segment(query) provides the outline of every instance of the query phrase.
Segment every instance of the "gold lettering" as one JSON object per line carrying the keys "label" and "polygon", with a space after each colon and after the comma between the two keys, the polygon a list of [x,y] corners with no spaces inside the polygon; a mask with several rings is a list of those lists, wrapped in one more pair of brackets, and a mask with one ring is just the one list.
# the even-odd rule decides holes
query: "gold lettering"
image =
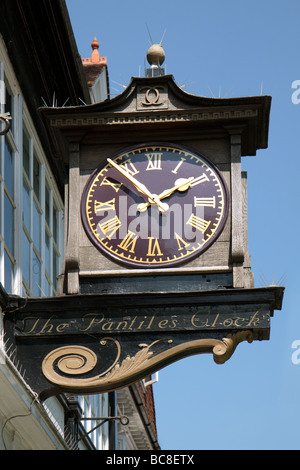
{"label": "gold lettering", "polygon": [[189,246],[191,245],[189,244],[182,239],[176,232],[175,235],[178,245],[178,251],[180,251],[188,247]]}
{"label": "gold lettering", "polygon": [[100,224],[98,224],[100,229],[104,235],[106,235],[108,239],[111,239],[116,232],[118,231],[122,224],[117,216],[116,216]]}
{"label": "gold lettering", "polygon": [[122,321],[118,323],[116,329],[117,330],[119,330],[120,329],[122,324],[124,325],[122,329],[122,330],[126,330],[128,325],[127,321]]}
{"label": "gold lettering", "polygon": [[132,163],[130,159],[125,162],[120,164],[121,167],[125,169],[126,172],[133,176],[139,173],[139,172]]}
{"label": "gold lettering", "polygon": [[153,170],[162,170],[161,164],[161,160],[163,153],[156,152],[156,153],[145,154],[148,160],[148,165],[146,171]]}
{"label": "gold lettering", "polygon": [[229,318],[225,320],[224,319],[223,325],[224,327],[228,327],[232,326],[233,322],[233,319]]}
{"label": "gold lettering", "polygon": [[206,197],[208,198],[202,197],[194,197],[194,207],[202,206],[203,207],[210,207],[215,208],[216,206],[216,200],[215,196],[211,197]]}
{"label": "gold lettering", "polygon": [[61,324],[56,327],[56,331],[59,333],[60,333],[64,332],[65,328],[68,328],[69,326],[69,324],[65,323],[63,323]]}
{"label": "gold lettering", "polygon": [[186,159],[185,158],[181,158],[181,160],[178,164],[174,170],[172,170],[173,175],[174,174],[177,174],[178,171],[181,166]]}
{"label": "gold lettering", "polygon": [[[30,331],[28,331],[28,334],[32,333],[36,330],[35,329],[40,321],[40,319],[37,319]],[[34,319],[34,317],[28,317],[24,319],[25,325],[26,323],[26,321],[29,320]]]}
{"label": "gold lettering", "polygon": [[40,333],[51,333],[53,329],[53,325],[50,323],[53,317],[49,318],[51,319],[48,319],[43,327],[40,331]]}
{"label": "gold lettering", "polygon": [[149,240],[148,251],[147,256],[162,256],[163,254],[161,251],[158,240],[156,237],[154,244],[153,242],[154,238],[153,237],[149,237],[148,240]]}
{"label": "gold lettering", "polygon": [[129,230],[128,233],[124,239],[121,244],[118,245],[118,247],[126,251],[128,251],[128,250],[132,253],[134,253],[136,242],[139,236]]}
{"label": "gold lettering", "polygon": [[259,312],[257,311],[252,317],[250,320],[250,322],[245,326],[249,327],[252,326],[253,323],[253,326],[257,326],[258,325],[260,320],[258,319],[260,318],[256,318]]}
{"label": "gold lettering", "polygon": [[111,331],[113,328],[114,323],[113,321],[109,321],[109,322],[104,323],[102,327],[102,330],[107,331]]}
{"label": "gold lettering", "polygon": [[117,192],[119,191],[122,185],[122,183],[114,183],[107,178],[105,177],[101,183],[100,186],[105,186],[103,185],[110,186]]}
{"label": "gold lettering", "polygon": [[[242,327],[243,325],[244,320],[245,322],[245,318],[241,318],[239,317],[235,320],[234,325],[234,326],[238,327]],[[238,320],[241,320],[242,324],[238,324]]]}
{"label": "gold lettering", "polygon": [[132,330],[132,326],[133,326],[137,318],[138,317],[134,317],[134,318],[129,327],[129,330]]}
{"label": "gold lettering", "polygon": [[150,321],[148,326],[147,329],[150,329],[154,320],[156,316],[155,314],[153,317],[152,315],[151,321]]}
{"label": "gold lettering", "polygon": [[220,315],[221,314],[217,314],[217,316],[216,316],[214,321],[212,325],[213,329],[216,325],[216,323]]}
{"label": "gold lettering", "polygon": [[115,198],[111,200],[103,203],[103,202],[94,201],[94,210],[95,214],[99,214],[97,213],[104,211],[115,210]]}
{"label": "gold lettering", "polygon": [[210,225],[211,221],[207,221],[203,219],[192,214],[190,218],[187,223],[187,225],[191,225],[194,228],[204,233]]}
{"label": "gold lettering", "polygon": [[208,176],[204,173],[202,175],[196,178],[194,178],[190,184],[191,187],[193,187],[206,181],[210,181],[209,180]]}
{"label": "gold lettering", "polygon": [[167,320],[163,320],[158,323],[159,328],[163,329],[164,328],[167,326],[169,321]]}
{"label": "gold lettering", "polygon": [[[97,325],[101,324],[104,320],[104,318],[103,314],[88,314],[83,317],[84,320],[87,317],[92,316],[91,320],[89,324],[85,329],[81,329],[80,331],[85,332],[89,330],[90,330],[93,325]],[[99,320],[95,318],[100,316],[102,318]]]}
{"label": "gold lettering", "polygon": [[207,317],[203,325],[198,325],[194,322],[196,321],[200,321],[196,319],[197,315],[199,315],[200,312],[198,312],[194,315],[193,316],[191,320],[192,325],[197,328],[201,328],[209,326],[208,325],[208,321],[209,321]]}

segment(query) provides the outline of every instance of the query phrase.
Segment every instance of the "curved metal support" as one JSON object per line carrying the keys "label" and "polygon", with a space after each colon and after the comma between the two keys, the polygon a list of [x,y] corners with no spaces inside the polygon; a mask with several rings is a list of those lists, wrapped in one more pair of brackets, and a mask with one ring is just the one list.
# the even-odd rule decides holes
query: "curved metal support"
{"label": "curved metal support", "polygon": [[86,437],[94,431],[106,423],[106,422],[115,420],[120,422],[123,426],[125,426],[129,424],[129,418],[126,416],[116,416],[114,417],[97,417],[85,418],[81,418],[80,421],[96,421],[101,420],[101,422],[97,424],[97,425],[87,432],[82,436],[79,438],[78,442]]}
{"label": "curved metal support", "polygon": [[11,122],[12,118],[10,115],[10,113],[3,113],[5,114],[0,114],[0,122],[3,122],[5,126],[3,130],[1,131],[0,129],[0,136],[8,133],[11,127]]}

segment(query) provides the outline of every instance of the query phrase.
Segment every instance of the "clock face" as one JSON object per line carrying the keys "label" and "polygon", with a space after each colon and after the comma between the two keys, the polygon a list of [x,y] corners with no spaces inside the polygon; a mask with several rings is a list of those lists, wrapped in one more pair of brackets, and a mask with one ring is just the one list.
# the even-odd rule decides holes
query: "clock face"
{"label": "clock face", "polygon": [[140,145],[123,151],[106,159],[94,172],[87,183],[82,196],[81,211],[83,225],[90,240],[104,254],[122,264],[138,268],[156,268],[169,267],[184,263],[201,254],[217,239],[225,225],[228,213],[228,194],[225,182],[216,167],[203,156],[188,149],[170,144],[153,143]]}

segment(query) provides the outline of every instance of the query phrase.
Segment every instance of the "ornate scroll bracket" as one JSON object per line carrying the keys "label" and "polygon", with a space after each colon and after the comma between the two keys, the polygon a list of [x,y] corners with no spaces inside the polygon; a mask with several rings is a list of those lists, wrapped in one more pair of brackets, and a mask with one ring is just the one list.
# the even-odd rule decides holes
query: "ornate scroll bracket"
{"label": "ornate scroll bracket", "polygon": [[10,115],[10,113],[0,113],[0,125],[2,121],[4,124],[4,129],[2,130],[0,130],[0,135],[4,135],[8,133],[11,127],[11,122],[12,118]]}
{"label": "ornate scroll bracket", "polygon": [[[111,366],[104,372],[88,378],[83,378],[88,372],[92,372],[96,367],[98,361],[97,354],[89,348],[78,346],[66,346],[51,351],[44,359],[42,365],[42,371],[47,380],[66,391],[71,390],[77,393],[101,393],[114,390],[129,385],[162,368],[181,358],[197,354],[212,353],[214,360],[217,364],[223,364],[231,357],[239,343],[246,340],[250,343],[253,341],[253,335],[251,331],[240,331],[220,340],[212,339],[202,339],[191,341],[178,345],[173,346],[173,340],[168,338],[160,339],[150,344],[138,344],[140,350],[133,356],[128,356],[120,362],[122,348],[118,340],[111,338],[103,338],[100,342],[100,346],[106,346],[109,341],[116,347],[116,357]],[[151,350],[159,343],[164,343],[164,351],[157,354]]]}

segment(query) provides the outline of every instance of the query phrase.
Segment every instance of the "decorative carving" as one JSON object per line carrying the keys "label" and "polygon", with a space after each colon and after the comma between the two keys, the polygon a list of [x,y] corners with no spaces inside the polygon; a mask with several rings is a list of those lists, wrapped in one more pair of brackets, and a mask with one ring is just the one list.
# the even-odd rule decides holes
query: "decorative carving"
{"label": "decorative carving", "polygon": [[[162,100],[161,102],[159,89],[163,89],[163,87],[159,87],[155,88],[151,87],[146,91],[144,102],[143,100],[142,105],[147,106],[160,106],[165,102],[163,101]],[[144,88],[140,90],[142,91],[145,90]]]}
{"label": "decorative carving", "polygon": [[[181,358],[196,354],[212,353],[216,364],[223,364],[231,357],[239,343],[246,340],[250,343],[253,339],[252,331],[241,331],[229,335],[221,341],[216,339],[201,339],[188,342],[172,347],[173,340],[166,338],[160,339],[150,344],[139,344],[140,350],[133,356],[127,356],[120,364],[121,348],[119,341],[113,338],[104,338],[100,341],[100,345],[105,346],[109,340],[116,345],[116,357],[112,365],[104,372],[88,378],[77,377],[93,371],[98,363],[97,356],[91,349],[79,346],[69,346],[56,349],[49,353],[45,358],[42,365],[43,374],[49,381],[65,390],[71,390],[75,393],[91,393],[108,391],[123,387],[135,382],[152,373]],[[152,350],[154,346],[161,342],[165,343],[166,350],[157,354]]]}
{"label": "decorative carving", "polygon": [[[201,113],[197,110],[188,111],[188,112],[182,110],[178,111],[172,111],[163,114],[159,112],[159,114],[152,112],[148,114],[142,113],[136,114],[132,114],[130,118],[122,113],[116,114],[113,116],[104,116],[89,118],[82,118],[78,119],[74,118],[70,118],[50,119],[50,127],[91,126],[101,126],[120,125],[137,124],[169,122],[205,121],[219,121],[241,118],[256,118],[259,114],[257,109],[250,109],[238,111],[225,111],[221,109],[216,109],[213,113],[206,110],[201,110]],[[141,110],[142,103],[138,101],[138,110]],[[143,110],[150,109],[143,106]]]}
{"label": "decorative carving", "polygon": [[152,86],[142,87],[138,87],[137,94],[137,110],[141,111],[147,109],[154,110],[159,109],[159,110],[163,109],[167,109],[169,106],[169,100],[166,86],[156,85]]}
{"label": "decorative carving", "polygon": [[217,343],[213,349],[214,361],[218,364],[224,364],[231,357],[239,343],[245,341],[249,343],[253,343],[253,333],[250,331],[240,331],[234,334],[230,334],[220,342]]}

